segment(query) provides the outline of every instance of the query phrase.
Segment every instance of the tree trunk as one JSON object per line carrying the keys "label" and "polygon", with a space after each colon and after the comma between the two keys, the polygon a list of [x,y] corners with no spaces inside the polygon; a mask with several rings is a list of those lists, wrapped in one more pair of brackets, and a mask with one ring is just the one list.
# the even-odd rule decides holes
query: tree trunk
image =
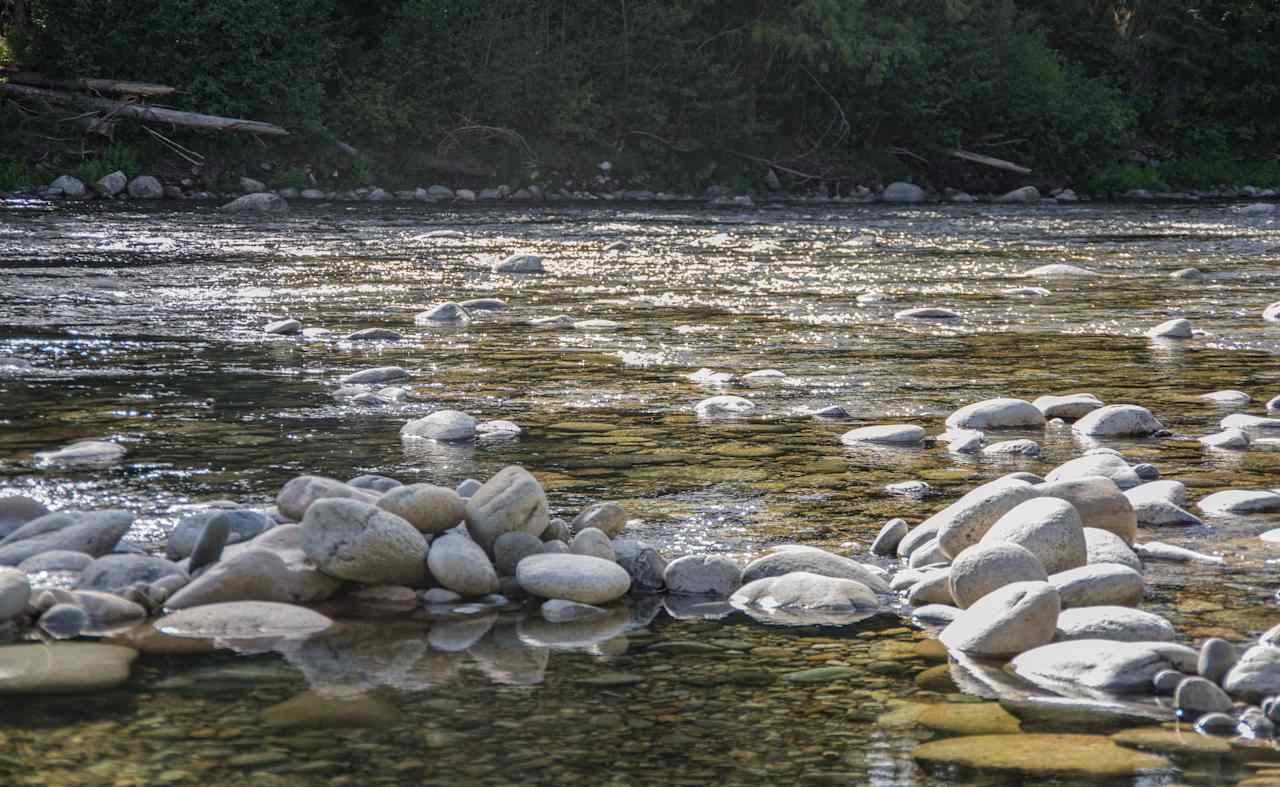
{"label": "tree trunk", "polygon": [[14,97],[41,100],[56,104],[72,104],[101,110],[113,116],[209,130],[243,132],[273,136],[281,136],[290,134],[286,129],[269,123],[209,115],[154,107],[71,93],[67,93],[8,83],[0,83],[0,94]]}
{"label": "tree trunk", "polygon": [[64,90],[122,94],[153,97],[173,95],[177,90],[169,86],[151,83],[104,79],[53,79],[37,73],[17,71],[15,72],[0,72],[11,83]]}

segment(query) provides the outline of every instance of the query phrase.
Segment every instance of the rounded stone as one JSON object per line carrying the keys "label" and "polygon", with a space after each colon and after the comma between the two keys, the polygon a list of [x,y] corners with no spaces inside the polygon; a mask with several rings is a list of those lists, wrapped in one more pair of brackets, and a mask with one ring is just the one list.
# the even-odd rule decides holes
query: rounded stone
{"label": "rounded stone", "polygon": [[950,592],[958,607],[966,609],[991,592],[1014,582],[1033,581],[1047,581],[1047,574],[1039,559],[1027,549],[1012,543],[980,543],[965,549],[954,559],[949,572]]}
{"label": "rounded stone", "polygon": [[1109,563],[1123,565],[1140,573],[1144,571],[1144,566],[1136,554],[1120,537],[1109,531],[1085,526],[1084,531],[1086,543],[1088,565]]}
{"label": "rounded stone", "polygon": [[336,578],[378,585],[388,584],[420,587],[425,583],[427,543],[421,533],[403,519],[367,503],[341,498],[326,498],[318,501],[309,507],[303,519],[301,547],[306,556],[323,572]]}
{"label": "rounded stone", "polygon": [[1228,672],[1222,682],[1222,686],[1229,694],[1254,702],[1261,701],[1263,697],[1280,694],[1280,647],[1264,643],[1274,642],[1274,635],[1269,632],[1273,636],[1263,635],[1262,644],[1253,646],[1246,650]]}
{"label": "rounded stone", "polygon": [[814,547],[790,546],[786,548],[776,548],[770,553],[750,562],[743,570],[742,583],[747,584],[762,578],[779,576],[795,572],[803,572],[857,581],[879,594],[889,592],[888,584],[879,570],[850,559]]}
{"label": "rounded stone", "polygon": [[1135,606],[1141,601],[1145,587],[1143,576],[1129,567],[1113,563],[1100,563],[1081,566],[1049,575],[1049,581],[1059,592],[1062,608],[1104,606]]}
{"label": "rounded stone", "polygon": [[1057,591],[1046,582],[1015,582],[989,593],[968,608],[941,632],[939,640],[950,649],[978,657],[1004,658],[1017,655],[1051,642],[1055,634],[1060,605]]}
{"label": "rounded stone", "polygon": [[377,502],[378,496],[365,490],[357,489],[334,479],[317,476],[299,476],[287,482],[278,493],[276,503],[280,513],[293,522],[301,521],[307,510],[317,500],[329,498],[341,498],[352,499],[370,503]]}
{"label": "rounded stone", "polygon": [[332,626],[333,621],[321,614],[304,607],[272,602],[245,601],[207,604],[173,612],[155,621],[152,625],[158,631],[169,636],[206,639],[226,638],[231,639],[248,639],[305,636],[321,632]]}
{"label": "rounded stone", "polygon": [[1055,641],[1078,640],[1083,639],[1131,642],[1167,642],[1175,639],[1176,631],[1168,620],[1153,613],[1121,606],[1083,606],[1074,608],[1064,608],[1059,615]]}
{"label": "rounded stone", "polygon": [[542,487],[529,472],[519,466],[510,466],[500,471],[491,478],[467,500],[464,513],[470,535],[488,552],[492,552],[494,542],[502,533],[522,531],[539,538],[546,529],[549,522],[548,504]]}
{"label": "rounded stone", "polygon": [[56,642],[45,644],[25,644],[0,647],[0,694],[36,694],[89,693],[111,689],[127,681],[132,663],[139,652],[124,646],[82,642]]}
{"label": "rounded stone", "polygon": [[448,442],[458,442],[472,440],[477,436],[475,418],[457,410],[441,410],[424,417],[406,423],[401,430],[401,437],[420,438]]}
{"label": "rounded stone", "polygon": [[1054,777],[1073,780],[1132,777],[1168,770],[1171,766],[1166,758],[1121,746],[1105,736],[1061,734],[1020,734],[951,737],[920,744],[912,753],[913,758],[927,765],[949,766],[981,771],[994,771],[1013,775],[1025,784]]}
{"label": "rounded stone", "polygon": [[609,537],[601,529],[590,527],[577,532],[569,544],[571,554],[593,556],[616,563],[616,556]]}
{"label": "rounded stone", "polygon": [[1024,400],[1011,398],[996,398],[969,404],[953,412],[946,420],[946,425],[953,429],[971,429],[984,430],[1006,428],[1039,428],[1044,426],[1046,418],[1042,412],[1030,402]]}
{"label": "rounded stone", "polygon": [[1165,669],[1156,673],[1152,681],[1152,685],[1158,695],[1165,695],[1172,696],[1176,690],[1178,685],[1188,676],[1178,670]]}
{"label": "rounded stone", "polygon": [[1119,488],[1126,489],[1140,485],[1142,480],[1131,466],[1119,455],[1103,452],[1087,454],[1064,463],[1050,471],[1046,476],[1046,483],[1054,483],[1098,477],[1109,479]]}
{"label": "rounded stone", "polygon": [[615,538],[622,533],[628,518],[626,511],[622,506],[614,502],[607,501],[594,504],[581,511],[570,523],[571,530],[576,533],[588,528],[595,528],[602,531],[611,538]]}
{"label": "rounded stone", "polygon": [[929,573],[918,581],[909,589],[907,600],[914,607],[936,604],[952,606],[955,602],[950,589],[949,573],[946,569]]}
{"label": "rounded stone", "polygon": [[0,538],[4,538],[28,522],[50,513],[47,507],[35,499],[20,495],[0,496]]}
{"label": "rounded stone", "polygon": [[543,554],[530,556],[521,561],[517,567],[516,578],[521,588],[529,594],[550,599],[562,599],[587,604],[607,603],[621,597],[630,589],[631,579],[627,571],[617,564],[597,557],[568,554]]}
{"label": "rounded stone", "polygon": [[400,367],[392,366],[386,366],[367,369],[352,373],[339,378],[339,383],[343,385],[370,385],[407,379],[410,375],[408,371]]}
{"label": "rounded stone", "polygon": [[543,542],[537,537],[523,531],[516,531],[503,534],[496,539],[494,545],[495,565],[500,577],[514,577],[520,561],[531,555],[541,554],[545,551]]}
{"label": "rounded stone", "polygon": [[572,538],[572,529],[570,525],[561,518],[553,518],[549,520],[548,525],[540,537],[543,542],[558,541],[567,544]]}
{"label": "rounded stone", "polygon": [[1192,324],[1184,318],[1175,318],[1162,323],[1146,331],[1145,335],[1151,338],[1180,339],[1190,339],[1193,335]]}
{"label": "rounded stone", "polygon": [[1116,484],[1107,477],[1086,477],[1048,482],[1036,486],[1036,490],[1040,495],[1067,501],[1075,508],[1084,527],[1112,532],[1128,545],[1133,544],[1137,534],[1137,516],[1130,501]]}
{"label": "rounded stone", "polygon": [[166,544],[166,556],[173,561],[191,556],[203,534],[216,522],[215,530],[210,533],[210,538],[216,540],[217,533],[226,529],[225,543],[236,543],[250,540],[273,526],[275,522],[266,514],[258,510],[236,508],[232,509],[211,508],[195,512],[183,518],[169,535]]}
{"label": "rounded stone", "polygon": [[894,518],[885,523],[877,535],[870,548],[871,553],[880,556],[892,556],[896,554],[897,546],[907,534],[909,530],[908,522],[899,518]]}
{"label": "rounded stone", "polygon": [[179,566],[163,558],[143,555],[123,554],[112,554],[98,558],[84,569],[76,586],[79,590],[92,590],[108,592],[118,592],[138,582],[150,583],[167,576],[187,574]]}
{"label": "rounded stone", "polygon": [[467,598],[474,598],[497,592],[499,587],[498,574],[485,551],[463,533],[449,533],[434,540],[427,555],[427,565],[432,575],[442,586]]}
{"label": "rounded stone", "polygon": [[897,320],[926,319],[942,319],[947,320],[960,319],[961,315],[954,310],[942,307],[916,307],[895,312],[893,317]]}
{"label": "rounded stone", "polygon": [[746,398],[732,395],[719,395],[704,399],[697,403],[694,408],[697,415],[705,417],[720,415],[739,415],[751,413],[755,410],[755,404]]}
{"label": "rounded stone", "polygon": [[40,616],[38,623],[39,628],[46,634],[56,639],[69,639],[77,637],[90,626],[90,617],[84,609],[74,604],[66,603],[59,603],[52,606]]}
{"label": "rounded stone", "polygon": [[404,485],[399,480],[378,474],[362,474],[351,479],[346,483],[351,487],[379,493],[384,493]]}
{"label": "rounded stone", "polygon": [[540,273],[545,271],[542,258],[538,255],[526,253],[512,254],[496,264],[493,269],[495,273]]}
{"label": "rounded stone", "polygon": [[707,596],[721,598],[726,598],[738,590],[742,583],[742,570],[737,563],[723,556],[689,555],[676,559],[668,564],[664,573],[664,579],[669,592],[678,595]]}
{"label": "rounded stone", "polygon": [[82,552],[63,550],[54,550],[36,555],[22,561],[17,568],[29,575],[37,572],[56,571],[67,571],[79,573],[94,561],[93,557]]}
{"label": "rounded stone", "polygon": [[1025,548],[1037,557],[1050,575],[1087,564],[1088,553],[1080,517],[1071,503],[1054,498],[1038,498],[1020,504],[999,519],[982,538],[982,543],[1015,543]]}
{"label": "rounded stone", "polygon": [[1103,402],[1091,393],[1076,393],[1063,395],[1043,395],[1033,401],[1033,405],[1042,412],[1045,418],[1079,419],[1091,412],[1104,406]]}
{"label": "rounded stone", "polygon": [[453,489],[423,483],[395,487],[386,492],[377,503],[378,507],[404,519],[422,533],[439,533],[456,526],[465,519],[465,500]]}
{"label": "rounded stone", "polygon": [[1221,514],[1244,515],[1280,511],[1280,494],[1264,490],[1226,490],[1210,494],[1196,503],[1197,507],[1206,514]]}
{"label": "rounded stone", "polygon": [[1232,699],[1215,683],[1202,677],[1196,676],[1184,679],[1178,686],[1174,695],[1174,706],[1182,718],[1194,718],[1207,713],[1227,713],[1233,708]]}
{"label": "rounded stone", "polygon": [[1199,675],[1217,684],[1221,682],[1226,675],[1238,660],[1239,656],[1234,645],[1222,638],[1211,638],[1202,643],[1197,669]]}
{"label": "rounded stone", "polygon": [[1105,437],[1142,437],[1149,436],[1164,429],[1160,421],[1155,418],[1148,409],[1137,405],[1119,404],[1105,406],[1089,413],[1077,421],[1071,429],[1086,436]]}
{"label": "rounded stone", "polygon": [[22,614],[25,610],[31,594],[31,590],[29,578],[25,572],[16,568],[0,567],[0,623],[11,620]]}
{"label": "rounded stone", "polygon": [[[981,541],[995,524],[1012,511],[1036,499],[1037,493],[1031,484],[1022,480],[1003,477],[977,487],[929,518],[917,528],[936,527],[939,546],[946,555],[954,557],[966,548]],[[901,554],[903,544],[898,547]]]}
{"label": "rounded stone", "polygon": [[924,439],[925,431],[922,427],[904,424],[890,424],[863,427],[851,430],[841,435],[841,442],[846,445],[873,444],[900,445],[917,445]]}
{"label": "rounded stone", "polygon": [[[184,587],[174,588],[165,605],[170,609],[181,609],[209,604],[242,601],[266,601],[284,603],[307,603],[323,601],[335,595],[341,587],[341,581],[319,571],[305,556],[299,547],[274,547],[267,545],[260,547],[250,544],[212,565]],[[300,525],[288,525],[289,530],[300,531]]]}

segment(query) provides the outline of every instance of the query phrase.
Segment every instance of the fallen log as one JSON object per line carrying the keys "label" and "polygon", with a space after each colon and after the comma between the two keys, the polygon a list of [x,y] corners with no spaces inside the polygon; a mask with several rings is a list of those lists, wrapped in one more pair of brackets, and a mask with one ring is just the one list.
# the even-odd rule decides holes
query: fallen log
{"label": "fallen log", "polygon": [[281,136],[290,134],[286,129],[269,123],[153,107],[143,104],[131,103],[10,83],[0,83],[0,95],[44,101],[56,104],[71,104],[105,111],[112,117],[127,118],[209,130],[243,132],[272,136]]}
{"label": "fallen log", "polygon": [[1024,175],[1031,174],[1032,170],[1009,161],[958,149],[949,152],[952,157],[995,168]]}
{"label": "fallen log", "polygon": [[0,75],[8,79],[10,83],[63,90],[121,94],[152,97],[167,96],[176,93],[176,88],[160,84],[120,80],[88,78],[74,79],[60,79],[50,78],[38,73],[22,71],[3,71]]}

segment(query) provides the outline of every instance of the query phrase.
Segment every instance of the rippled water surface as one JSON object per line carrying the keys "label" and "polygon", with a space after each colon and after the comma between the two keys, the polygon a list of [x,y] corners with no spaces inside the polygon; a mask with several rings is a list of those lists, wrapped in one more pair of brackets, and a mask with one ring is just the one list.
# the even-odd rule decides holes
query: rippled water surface
{"label": "rippled water surface", "polygon": [[[627,530],[670,555],[717,551],[743,559],[774,543],[796,542],[861,553],[888,516],[918,521],[976,484],[1016,469],[1042,473],[1087,448],[1068,430],[1010,434],[1042,442],[1044,457],[1003,462],[953,456],[940,448],[850,450],[838,436],[855,425],[909,421],[937,433],[951,410],[981,398],[1081,391],[1149,407],[1175,434],[1162,440],[1107,443],[1187,484],[1193,499],[1215,489],[1280,487],[1278,443],[1257,442],[1247,453],[1204,452],[1195,441],[1231,411],[1199,399],[1210,390],[1239,389],[1252,395],[1251,414],[1280,391],[1280,324],[1263,322],[1261,309],[1280,298],[1280,219],[1226,205],[1183,207],[794,207],[725,213],[690,206],[449,210],[335,205],[296,208],[287,218],[245,222],[203,208],[147,210],[0,203],[0,353],[30,362],[30,371],[0,370],[0,485],[60,508],[124,507],[140,514],[133,540],[155,546],[186,510],[217,498],[267,504],[284,481],[302,472],[346,478],[368,472],[449,485],[520,463],[543,482],[556,515],[571,516],[591,501],[617,499],[635,519]],[[971,702],[976,699],[917,677],[932,664],[905,621],[886,615],[846,628],[781,629],[736,615],[717,621],[673,618],[658,600],[626,610],[613,631],[541,632],[516,608],[470,620],[427,620],[376,609],[336,609],[348,627],[309,649],[253,655],[146,654],[127,689],[92,699],[32,700],[0,721],[0,771],[14,784],[400,784],[516,781],[654,783],[966,783],[971,775],[927,773],[911,761],[912,746],[940,733],[882,718],[905,702]],[[1241,641],[1280,621],[1273,597],[1279,550],[1255,539],[1280,517],[1253,517],[1140,535],[1227,556],[1227,565],[1152,564],[1145,608],[1169,617],[1188,642],[1218,635]],[[521,436],[460,447],[399,440],[403,422],[442,407],[520,423]],[[381,408],[334,397],[341,375],[384,364],[411,370],[411,399]],[[108,438],[129,448],[124,464],[76,473],[35,468],[32,453],[77,438]],[[414,315],[435,303],[494,295],[512,307],[451,329],[415,326]],[[1153,782],[1236,783],[1245,757],[1188,760]],[[742,394],[758,404],[752,418],[699,420],[692,406],[713,393]],[[698,386],[688,375],[702,367],[737,375],[771,367],[787,376],[757,385]],[[560,314],[621,322],[615,332],[531,328],[529,319]],[[283,315],[335,332],[329,339],[264,336],[261,326]],[[544,255],[545,275],[494,275],[492,264],[517,250]],[[1175,316],[1208,333],[1184,342],[1150,341],[1142,332]],[[1023,273],[1048,262],[1095,269],[1098,278],[1037,280]],[[895,321],[895,311],[925,304],[959,311],[959,321]],[[336,338],[367,326],[398,329],[405,341],[357,344]],[[284,702],[308,703],[319,730],[277,722]],[[919,478],[933,487],[923,500],[887,494],[884,485]],[[787,675],[815,666],[851,667],[829,682],[796,682]],[[843,403],[852,421],[819,422],[806,409]],[[1043,285],[1047,297],[1007,296],[1004,289]],[[1206,271],[1203,282],[1169,277],[1187,265]],[[426,237],[440,229],[462,231],[459,239]],[[429,632],[461,647],[432,647]]]}

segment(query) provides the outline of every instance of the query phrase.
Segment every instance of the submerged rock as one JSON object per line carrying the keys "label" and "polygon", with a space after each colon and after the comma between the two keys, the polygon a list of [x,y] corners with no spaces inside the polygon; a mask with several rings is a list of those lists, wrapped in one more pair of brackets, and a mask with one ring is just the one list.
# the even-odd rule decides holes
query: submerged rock
{"label": "submerged rock", "polygon": [[117,645],[81,642],[56,642],[50,643],[12,645],[0,647],[0,694],[33,694],[92,693],[114,688],[128,680],[132,663],[139,653],[134,649]]}
{"label": "submerged rock", "polygon": [[1013,774],[1022,779],[1038,780],[1054,777],[1072,780],[1131,777],[1170,770],[1171,764],[1165,758],[1121,746],[1105,736],[1064,734],[1023,734],[952,737],[920,744],[912,753],[913,758],[927,765],[959,767],[977,771],[991,770]]}
{"label": "submerged rock", "polygon": [[879,593],[889,593],[888,583],[874,567],[813,547],[792,546],[780,548],[751,562],[743,569],[741,580],[745,585],[764,578],[780,576],[797,572],[854,580]]}
{"label": "submerged rock", "polygon": [[123,446],[100,440],[84,440],[70,443],[64,447],[35,453],[33,457],[38,466],[73,468],[78,467],[105,467],[121,461],[127,452]]}

